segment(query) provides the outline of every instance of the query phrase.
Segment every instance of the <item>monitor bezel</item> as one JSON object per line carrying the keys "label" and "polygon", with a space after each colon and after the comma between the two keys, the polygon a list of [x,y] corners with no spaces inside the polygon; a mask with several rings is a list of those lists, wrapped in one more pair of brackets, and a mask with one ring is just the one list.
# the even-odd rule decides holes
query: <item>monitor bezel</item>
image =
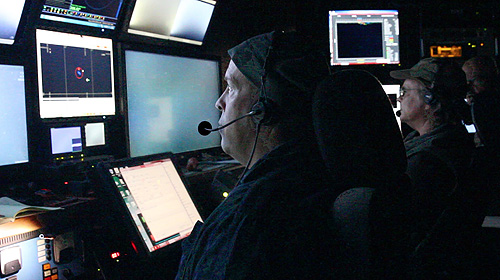
{"label": "monitor bezel", "polygon": [[30,70],[27,64],[27,58],[23,58],[20,56],[12,56],[0,55],[0,64],[4,65],[21,66],[24,68],[25,105],[27,142],[28,156],[28,162],[8,164],[0,166],[0,180],[7,182],[25,182],[34,178],[39,168],[36,163],[37,162],[35,152],[37,148],[36,138],[33,134],[36,126],[35,120],[36,114],[36,107],[32,106],[34,102],[33,100],[33,96],[28,93],[32,87],[32,82],[28,75]]}
{"label": "monitor bezel", "polygon": [[122,0],[122,3],[118,13],[117,19],[114,28],[103,28],[95,26],[89,26],[82,23],[72,23],[42,18],[45,1],[39,1],[39,7],[37,7],[37,28],[52,29],[68,33],[72,32],[86,35],[90,36],[107,37],[112,37],[116,35],[121,29],[123,24],[124,16],[125,12],[126,14],[127,7],[125,7],[129,5],[128,0]]}
{"label": "monitor bezel", "polygon": [[[37,101],[38,117],[44,122],[50,123],[53,122],[64,122],[70,120],[78,121],[83,120],[98,120],[104,117],[113,117],[118,115],[119,113],[117,105],[117,95],[118,77],[119,73],[116,65],[117,57],[116,59],[117,46],[116,48],[117,43],[113,38],[109,37],[98,36],[86,33],[79,33],[75,30],[57,29],[41,27],[38,27],[34,30],[32,39],[35,45],[33,52],[34,58],[34,67],[36,83],[36,91]],[[112,56],[111,64],[112,72],[112,86],[114,97],[114,114],[81,116],[53,117],[42,117],[40,114],[40,97],[39,99],[41,83],[40,82],[40,78],[41,74],[39,73],[41,66],[38,62],[39,59],[38,54],[39,43],[37,39],[37,30],[55,32],[72,35],[92,37],[99,39],[103,39],[110,40],[112,46],[111,50]]]}

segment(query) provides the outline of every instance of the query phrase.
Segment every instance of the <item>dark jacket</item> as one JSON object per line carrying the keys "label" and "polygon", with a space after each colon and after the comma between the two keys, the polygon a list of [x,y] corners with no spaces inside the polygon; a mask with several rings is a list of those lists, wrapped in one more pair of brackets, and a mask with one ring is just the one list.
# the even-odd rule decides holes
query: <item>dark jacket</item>
{"label": "dark jacket", "polygon": [[241,184],[234,189],[226,199],[206,220],[204,224],[198,223],[190,237],[183,242],[183,253],[177,279],[329,279],[332,272],[333,234],[329,228],[331,217],[329,212],[333,199],[326,180],[327,176],[319,155],[309,144],[286,143],[272,151],[257,162],[243,179]]}
{"label": "dark jacket", "polygon": [[482,144],[485,146],[490,158],[489,160],[495,161],[495,163],[499,163],[500,153],[500,91],[492,91],[490,92],[484,92],[476,96],[471,107],[472,113],[473,121]]}
{"label": "dark jacket", "polygon": [[409,134],[404,140],[408,163],[407,172],[413,184],[412,197],[412,207],[416,213],[417,232],[414,240],[420,240],[425,234],[430,229],[446,206],[448,197],[460,180],[462,175],[466,173],[469,166],[471,155],[474,145],[467,133],[466,129],[461,125],[452,125],[446,124],[438,127],[432,131],[422,136],[415,131]]}
{"label": "dark jacket", "polygon": [[460,273],[458,264],[464,259],[459,259],[463,249],[461,240],[464,236],[464,227],[465,221],[461,218],[468,210],[459,205],[462,198],[456,195],[462,192],[466,178],[474,146],[472,139],[468,135],[464,126],[447,124],[438,127],[429,133],[421,136],[416,132],[410,133],[405,140],[405,145],[408,161],[408,173],[412,181],[411,202],[412,231],[410,238],[411,245],[414,249],[412,264],[412,275],[414,279],[427,279],[437,277],[441,279],[451,279]]}

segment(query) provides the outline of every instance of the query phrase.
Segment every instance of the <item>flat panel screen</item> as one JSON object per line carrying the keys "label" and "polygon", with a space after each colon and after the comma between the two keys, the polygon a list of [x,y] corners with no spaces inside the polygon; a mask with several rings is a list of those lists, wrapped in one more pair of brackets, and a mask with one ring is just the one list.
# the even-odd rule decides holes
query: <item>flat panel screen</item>
{"label": "flat panel screen", "polygon": [[105,145],[105,127],[104,123],[89,123],[85,125],[85,146],[88,147],[103,145]]}
{"label": "flat panel screen", "polygon": [[81,127],[63,127],[59,128],[50,128],[51,140],[51,147],[53,155],[57,154],[78,152],[82,152],[82,142]]}
{"label": "flat panel screen", "polygon": [[25,88],[24,71],[24,67],[19,65],[0,65],[0,147],[2,147],[2,152],[0,152],[0,166],[23,163],[29,162],[26,106]]}
{"label": "flat panel screen", "polygon": [[329,18],[330,42],[331,65],[373,64],[396,64],[400,62],[399,47],[399,30],[398,11],[394,10],[343,10],[339,11],[329,11]]}
{"label": "flat panel screen", "polygon": [[133,157],[168,152],[178,153],[216,147],[220,147],[220,135],[216,132],[204,137],[199,134],[197,128],[200,121],[208,121],[213,124],[217,124],[220,114],[213,106],[220,95],[220,73],[218,61],[174,56],[128,50],[125,51],[128,111],[128,120],[130,155]]}
{"label": "flat panel screen", "polygon": [[216,2],[209,0],[175,0],[167,1],[145,0],[137,0],[132,14],[128,31],[129,33],[169,40],[174,40],[186,43],[201,45],[212,16],[214,8]]}
{"label": "flat panel screen", "polygon": [[42,19],[67,23],[101,28],[110,29],[114,29],[115,27],[120,10],[124,0],[45,0],[40,17]]}
{"label": "flat panel screen", "polygon": [[38,29],[36,33],[37,45],[38,81],[39,91],[40,113],[41,118],[77,117],[115,114],[115,101],[112,40],[110,39],[43,30]]}
{"label": "flat panel screen", "polygon": [[18,0],[14,1],[2,1],[2,7],[0,10],[0,43],[5,44],[13,44],[15,40],[15,35],[16,35],[19,24],[22,14],[25,2],[24,0]]}
{"label": "flat panel screen", "polygon": [[107,182],[114,182],[111,184],[116,196],[121,200],[121,204],[126,206],[127,215],[137,232],[147,252],[151,253],[187,237],[197,221],[203,221],[194,203],[187,190],[185,185],[174,164],[170,158],[163,158],[156,161],[136,163],[127,162],[123,163],[111,163],[103,173]]}

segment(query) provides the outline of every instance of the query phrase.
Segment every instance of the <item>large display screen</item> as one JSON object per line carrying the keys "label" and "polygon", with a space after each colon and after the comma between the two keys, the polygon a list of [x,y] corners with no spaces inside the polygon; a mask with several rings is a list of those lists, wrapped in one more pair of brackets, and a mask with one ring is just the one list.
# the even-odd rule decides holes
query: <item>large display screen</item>
{"label": "large display screen", "polygon": [[145,0],[137,0],[130,21],[128,32],[132,34],[159,38],[160,39],[173,40],[186,43],[201,45],[212,16],[214,8],[216,2],[211,0],[175,0],[167,1]]}
{"label": "large display screen", "polygon": [[40,114],[41,118],[57,118],[109,115],[115,115],[115,100],[113,62],[113,48],[111,39],[79,35],[38,29],[36,32],[37,46],[38,81],[39,92]]}
{"label": "large display screen", "polygon": [[23,163],[29,162],[27,125],[25,93],[24,67],[19,65],[0,65],[0,147],[2,147],[2,152],[0,152],[0,166]]}
{"label": "large display screen", "polygon": [[114,29],[116,24],[123,0],[45,0],[40,18],[48,20],[81,25],[109,29]]}
{"label": "large display screen", "polygon": [[135,162],[135,159],[113,162],[106,165],[107,170],[102,171],[107,186],[111,186],[115,195],[126,208],[129,221],[138,234],[147,252],[151,253],[183,239],[189,235],[197,221],[202,221],[200,214],[188,192],[185,185],[174,164],[169,157],[147,162]]}
{"label": "large display screen", "polygon": [[220,136],[217,132],[206,136],[199,135],[197,128],[200,121],[207,121],[213,124],[217,124],[220,114],[215,108],[215,103],[220,95],[220,69],[218,60],[211,60],[173,56],[162,54],[142,52],[133,50],[125,50],[128,112],[128,130],[130,154],[133,157],[168,152],[178,153],[216,147],[220,147]]}
{"label": "large display screen", "polygon": [[342,10],[338,11],[329,11],[329,18],[330,42],[331,65],[375,64],[396,64],[400,62],[399,45],[399,30],[398,11],[394,10]]}
{"label": "large display screen", "polygon": [[0,10],[0,43],[5,44],[14,44],[15,38],[23,10],[25,2],[25,0],[17,0],[15,1],[2,1],[2,7]]}

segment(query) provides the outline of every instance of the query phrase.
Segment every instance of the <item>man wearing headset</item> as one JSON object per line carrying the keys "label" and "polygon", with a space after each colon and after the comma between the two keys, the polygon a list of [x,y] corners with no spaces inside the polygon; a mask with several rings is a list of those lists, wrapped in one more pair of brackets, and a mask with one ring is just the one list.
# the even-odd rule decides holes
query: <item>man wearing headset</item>
{"label": "man wearing headset", "polygon": [[196,225],[191,234],[183,243],[183,254],[176,279],[330,279],[333,268],[332,236],[328,224],[331,204],[334,199],[328,193],[327,175],[314,139],[311,117],[311,103],[316,83],[328,74],[327,60],[312,55],[304,41],[293,33],[272,32],[254,37],[229,50],[231,60],[225,75],[227,87],[215,105],[222,112],[219,123],[220,127],[232,123],[220,130],[223,150],[249,169],[241,180],[226,199],[204,222]]}
{"label": "man wearing headset", "polygon": [[[407,172],[413,182],[413,188],[411,196],[411,204],[414,216],[414,231],[412,235],[413,247],[425,248],[418,245],[425,239],[443,212],[451,204],[450,198],[456,187],[461,181],[463,175],[467,172],[474,145],[461,121],[470,119],[465,99],[467,88],[465,75],[459,66],[449,61],[432,58],[427,58],[420,61],[410,69],[391,71],[390,75],[394,78],[404,80],[398,100],[401,104],[400,119],[414,130],[404,140],[408,162]],[[432,259],[429,255],[423,256],[418,253],[419,263],[415,273],[417,279],[444,277],[454,272],[442,263],[453,264],[453,260],[447,258],[452,254],[446,249],[442,251],[430,249],[428,253],[433,254]]]}

